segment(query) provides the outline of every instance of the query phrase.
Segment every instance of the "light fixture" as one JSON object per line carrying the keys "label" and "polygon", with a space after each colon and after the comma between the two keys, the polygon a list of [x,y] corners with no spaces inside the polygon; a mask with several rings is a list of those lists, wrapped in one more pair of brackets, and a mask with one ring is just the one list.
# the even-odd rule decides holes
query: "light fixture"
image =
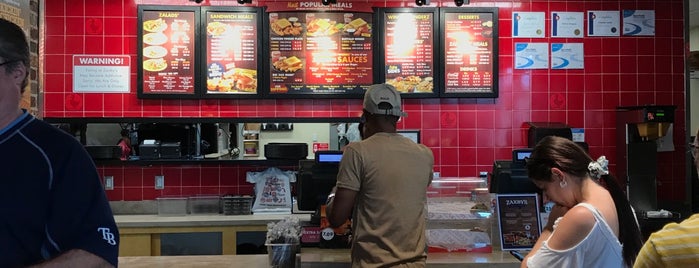
{"label": "light fixture", "polygon": [[240,4],[252,3],[252,0],[238,0],[236,1]]}
{"label": "light fixture", "polygon": [[469,0],[456,0],[454,1],[456,6],[459,7],[463,5],[464,4],[469,4]]}
{"label": "light fixture", "polygon": [[321,2],[322,4],[328,6],[326,5],[335,4],[337,3],[337,0],[321,0]]}
{"label": "light fixture", "polygon": [[430,4],[430,1],[428,0],[416,0],[415,3],[417,6],[428,5]]}
{"label": "light fixture", "polygon": [[198,4],[203,2],[203,0],[190,0],[190,2],[194,2]]}

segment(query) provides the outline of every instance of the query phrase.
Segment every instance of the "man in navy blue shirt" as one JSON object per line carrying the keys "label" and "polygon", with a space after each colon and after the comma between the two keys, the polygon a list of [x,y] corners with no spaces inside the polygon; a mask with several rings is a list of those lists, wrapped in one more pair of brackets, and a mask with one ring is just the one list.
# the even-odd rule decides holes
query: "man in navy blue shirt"
{"label": "man in navy blue shirt", "polygon": [[29,63],[29,48],[23,31],[17,25],[0,18],[0,89],[0,267],[22,267],[35,265],[39,267],[117,267],[119,235],[109,204],[103,191],[95,165],[80,143],[70,135],[32,116],[19,105],[22,94],[28,83]]}

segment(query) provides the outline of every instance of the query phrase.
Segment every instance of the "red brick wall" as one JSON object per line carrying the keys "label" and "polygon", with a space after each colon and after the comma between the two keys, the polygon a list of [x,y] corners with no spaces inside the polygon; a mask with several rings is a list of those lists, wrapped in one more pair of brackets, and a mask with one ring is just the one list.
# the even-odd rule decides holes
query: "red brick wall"
{"label": "red brick wall", "polygon": [[[583,128],[593,157],[604,154],[614,163],[616,154],[615,133],[615,110],[616,106],[654,104],[677,105],[674,139],[677,151],[659,154],[659,200],[682,200],[685,192],[684,118],[685,102],[683,3],[679,0],[661,1],[562,1],[531,0],[519,1],[488,1],[472,0],[471,6],[499,6],[499,70],[500,96],[496,99],[405,99],[404,106],[409,115],[400,123],[399,128],[420,129],[423,143],[433,149],[435,156],[435,170],[446,176],[477,176],[478,171],[490,171],[494,159],[509,159],[513,148],[526,147],[526,121],[562,121],[573,127]],[[127,54],[136,62],[137,4],[197,5],[187,0],[94,0],[64,1],[45,1],[44,100],[43,115],[49,117],[269,117],[294,115],[300,117],[341,117],[358,116],[362,107],[360,100],[312,100],[139,100],[136,96],[136,65],[132,64],[132,92],[127,94],[72,94],[71,56],[75,54]],[[251,194],[253,187],[244,181],[246,170],[261,170],[265,167],[221,166],[101,166],[100,173],[115,176],[115,190],[107,192],[111,200],[147,200],[166,194]],[[656,35],[652,37],[587,37],[583,39],[541,38],[535,39],[511,38],[511,12],[516,11],[540,11],[546,13],[548,28],[551,11],[619,10],[625,9],[651,9],[656,11]],[[514,70],[513,48],[515,42],[583,42],[585,51],[585,70]],[[351,1],[376,6],[412,5],[413,0]],[[103,30],[97,34],[87,34],[85,30],[87,20],[102,22]],[[153,175],[166,175],[166,190],[153,190]],[[565,106],[551,105],[550,100],[554,94],[562,94],[566,100]],[[209,1],[211,5],[239,5],[234,1]],[[253,5],[264,5],[265,1],[254,1]],[[453,3],[448,0],[433,2]]]}

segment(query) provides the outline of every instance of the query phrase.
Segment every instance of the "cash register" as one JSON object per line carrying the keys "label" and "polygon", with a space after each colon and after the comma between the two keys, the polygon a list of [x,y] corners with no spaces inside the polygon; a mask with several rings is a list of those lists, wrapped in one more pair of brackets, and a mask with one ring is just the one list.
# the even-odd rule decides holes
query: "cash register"
{"label": "cash register", "polygon": [[339,164],[342,157],[342,151],[316,151],[314,160],[301,160],[300,164],[299,175],[296,182],[297,206],[299,210],[306,211],[314,211],[310,222],[318,225],[320,217],[319,207],[325,203],[328,195],[336,183],[336,179],[339,169]]}
{"label": "cash register", "polygon": [[528,178],[526,167],[526,159],[532,154],[532,148],[525,148],[521,149],[515,149],[512,153],[512,159],[504,160],[495,160],[490,180],[490,192],[493,193],[503,194],[508,193],[541,193],[540,189]]}

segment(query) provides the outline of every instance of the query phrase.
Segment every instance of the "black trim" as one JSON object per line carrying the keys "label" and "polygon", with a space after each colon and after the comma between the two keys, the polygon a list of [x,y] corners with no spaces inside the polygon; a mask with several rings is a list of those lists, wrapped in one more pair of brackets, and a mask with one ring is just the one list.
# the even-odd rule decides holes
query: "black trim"
{"label": "black trim", "polygon": [[[498,89],[499,73],[499,67],[498,63],[499,51],[498,41],[499,37],[499,32],[498,7],[461,7],[459,8],[440,8],[440,18],[439,31],[440,33],[439,38],[442,42],[439,49],[440,53],[439,62],[441,62],[439,74],[442,76],[436,79],[440,81],[440,96],[443,97],[476,98],[497,98],[499,93]],[[451,93],[446,92],[446,70],[444,62],[446,61],[446,35],[445,31],[446,27],[446,20],[445,18],[447,13],[485,13],[492,14],[493,18],[492,37],[492,49],[491,53],[492,67],[492,72],[491,74],[493,83],[491,92],[475,92],[471,93],[467,92]]]}
{"label": "black trim", "polygon": [[375,58],[377,62],[374,63],[375,69],[374,80],[378,83],[386,83],[386,64],[385,60],[386,48],[386,25],[387,21],[384,19],[387,13],[409,13],[413,14],[428,13],[432,13],[432,63],[433,93],[401,93],[401,98],[405,99],[410,98],[439,98],[441,82],[438,81],[441,77],[439,64],[444,60],[439,60],[440,36],[438,32],[439,22],[439,9],[432,7],[421,7],[419,8],[378,8],[375,13],[374,24],[382,27],[374,27],[376,34],[379,38],[374,39],[376,43],[375,48]]}
{"label": "black trim", "polygon": [[256,53],[257,89],[255,94],[246,94],[240,93],[236,94],[214,93],[208,93],[207,86],[207,80],[208,74],[207,72],[208,38],[206,30],[201,31],[200,65],[203,66],[198,74],[200,77],[198,87],[199,88],[198,95],[203,99],[261,99],[263,95],[262,92],[261,82],[264,72],[263,68],[262,51],[261,46],[263,42],[260,29],[263,27],[262,20],[263,13],[262,8],[254,7],[236,7],[210,6],[201,8],[201,14],[200,22],[203,29],[207,28],[207,16],[208,12],[220,12],[239,13],[256,14],[256,44],[257,48]]}
{"label": "black trim", "polygon": [[[197,99],[200,97],[197,88],[200,84],[199,79],[201,61],[199,53],[201,49],[200,22],[200,7],[194,6],[167,6],[145,5],[138,5],[137,26],[138,26],[137,37],[137,91],[137,95],[139,99]],[[192,40],[194,49],[192,53],[194,61],[190,63],[194,65],[193,76],[194,81],[192,81],[195,90],[191,94],[165,93],[144,93],[143,90],[143,49],[143,13],[149,11],[167,11],[190,12],[194,12],[194,22],[191,26],[194,32]]]}
{"label": "black trim", "polygon": [[248,117],[242,118],[228,117],[206,118],[166,118],[144,117],[126,117],[114,118],[92,117],[78,118],[74,117],[66,118],[59,118],[49,117],[41,119],[49,123],[220,123],[224,122],[229,123],[277,123],[281,122],[292,123],[338,123],[359,122],[359,117],[334,117],[330,118],[322,117],[315,118],[307,117],[264,117],[254,118]]}

